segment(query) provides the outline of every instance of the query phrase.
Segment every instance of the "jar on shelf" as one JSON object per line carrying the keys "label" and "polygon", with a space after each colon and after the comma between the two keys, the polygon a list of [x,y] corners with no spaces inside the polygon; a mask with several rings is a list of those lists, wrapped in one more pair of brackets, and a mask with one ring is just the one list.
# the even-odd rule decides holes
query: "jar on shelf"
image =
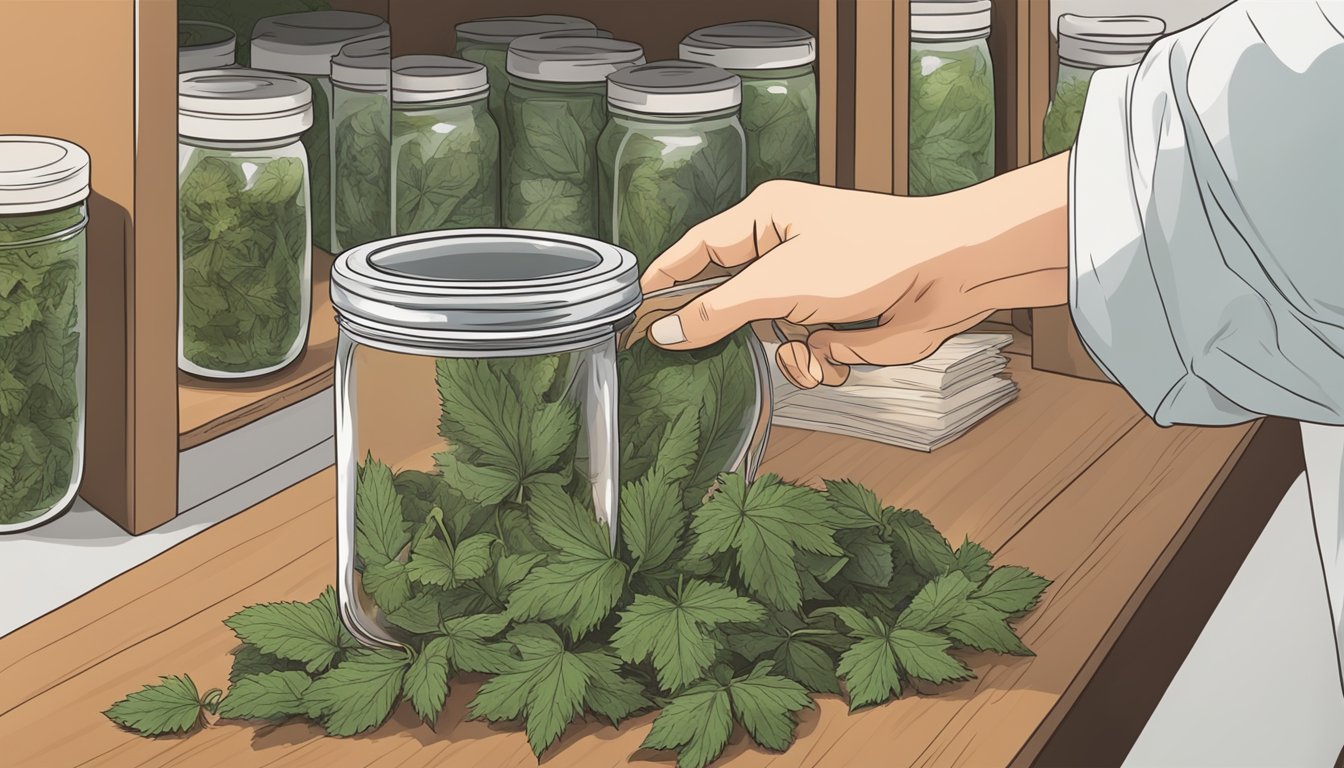
{"label": "jar on shelf", "polygon": [[62,514],[73,504],[81,480],[84,457],[85,325],[87,198],[89,194],[89,155],[80,147],[64,140],[36,136],[0,136],[0,533],[11,533],[36,527]]}
{"label": "jar on shelf", "polygon": [[460,58],[485,65],[491,86],[488,107],[497,123],[503,123],[503,104],[507,80],[506,71],[507,51],[511,42],[519,37],[550,32],[565,32],[577,35],[595,35],[597,29],[591,22],[572,16],[544,14],[531,16],[509,16],[478,19],[460,23],[455,26],[455,55]]}
{"label": "jar on shelf", "polygon": [[1043,122],[1043,149],[1047,156],[1070,149],[1076,139],[1091,78],[1098,69],[1138,64],[1150,47],[1165,31],[1165,22],[1158,18],[1143,16],[1123,16],[1089,17],[1063,13],[1058,20],[1058,67],[1055,88]]}
{"label": "jar on shelf", "polygon": [[489,89],[486,67],[478,63],[444,56],[417,55],[396,57],[393,64],[393,148],[392,152],[394,233],[405,234],[435,230],[499,226],[499,131],[487,108]]}
{"label": "jar on shelf", "polygon": [[789,179],[815,183],[819,180],[817,130],[817,88],[815,71],[816,43],[811,33],[798,27],[770,21],[752,21],[718,25],[697,30],[681,40],[679,56],[684,60],[707,63],[737,75],[742,79],[741,121],[747,137],[747,190],[769,179]]}
{"label": "jar on shelf", "polygon": [[389,25],[380,17],[370,14],[342,11],[311,11],[266,17],[258,21],[253,29],[250,48],[250,61],[253,68],[301,77],[312,89],[313,125],[301,138],[308,157],[312,188],[312,235],[314,246],[331,252],[334,237],[332,222],[333,187],[331,174],[332,150],[330,135],[332,88],[330,77],[332,60],[346,44],[364,39],[389,37]]}
{"label": "jar on shelf", "polygon": [[391,234],[392,221],[391,206],[391,60],[389,40],[384,37],[347,44],[331,62],[331,81],[333,86],[331,135],[332,139],[332,253],[338,253],[352,246],[387,237]]}
{"label": "jar on shelf", "polygon": [[227,69],[181,74],[178,94],[179,348],[179,368],[201,377],[229,379],[257,376],[278,370],[295,360],[306,344],[311,300],[311,258],[309,180],[306,153],[298,138],[313,121],[310,87],[300,79],[257,70]]}
{"label": "jar on shelf", "polygon": [[204,21],[180,20],[178,24],[178,73],[185,72],[230,67],[235,64],[235,53],[236,41],[234,32],[226,26]]}
{"label": "jar on shelf", "polygon": [[610,118],[598,141],[600,237],[634,252],[642,270],[694,225],[734,205],[745,197],[748,142],[737,114],[743,98],[740,77],[706,64],[683,61],[662,61],[624,69],[609,76],[606,88]]}
{"label": "jar on shelf", "polygon": [[594,149],[607,120],[605,77],[624,68],[645,63],[642,49],[638,43],[558,32],[517,38],[509,47],[507,67],[509,82],[505,97],[502,143],[503,192],[502,221],[505,227],[562,232],[596,238],[599,231],[598,198],[598,166]]}
{"label": "jar on shelf", "polygon": [[995,114],[993,70],[987,40],[990,33],[991,0],[915,0],[911,5],[910,81],[909,92],[909,195],[935,195],[970,186],[992,177],[995,167]]}

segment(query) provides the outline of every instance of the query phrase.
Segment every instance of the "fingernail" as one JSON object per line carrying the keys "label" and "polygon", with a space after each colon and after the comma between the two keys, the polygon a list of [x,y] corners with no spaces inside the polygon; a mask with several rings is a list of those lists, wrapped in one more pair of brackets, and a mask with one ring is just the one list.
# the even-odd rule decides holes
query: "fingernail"
{"label": "fingernail", "polygon": [[649,333],[652,340],[659,345],[667,345],[684,343],[686,339],[681,322],[678,316],[674,314],[657,320],[651,327]]}
{"label": "fingernail", "polygon": [[819,383],[824,380],[824,370],[821,363],[817,357],[808,350],[799,354],[807,354],[807,363],[808,371],[812,378]]}

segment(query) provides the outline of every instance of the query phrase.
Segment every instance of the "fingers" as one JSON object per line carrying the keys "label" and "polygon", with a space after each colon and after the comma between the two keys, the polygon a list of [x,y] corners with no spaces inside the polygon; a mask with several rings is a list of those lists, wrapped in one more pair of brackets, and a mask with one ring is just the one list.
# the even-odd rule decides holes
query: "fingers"
{"label": "fingers", "polygon": [[784,377],[800,389],[810,389],[819,385],[836,386],[843,384],[848,377],[849,371],[848,366],[831,362],[813,354],[807,344],[802,342],[793,341],[780,345],[776,355],[777,362]]}
{"label": "fingers", "polygon": [[698,348],[717,342],[748,323],[758,320],[788,317],[797,305],[798,289],[791,281],[787,270],[771,266],[770,261],[758,261],[717,287],[694,299],[678,311],[660,319],[651,326],[648,337],[657,345],[673,350]]}
{"label": "fingers", "polygon": [[844,366],[862,364],[885,366],[909,364],[921,360],[934,352],[948,336],[921,330],[902,331],[884,324],[875,327],[851,330],[825,330],[809,334],[807,345],[812,354],[834,366]]}
{"label": "fingers", "polygon": [[652,263],[641,278],[641,288],[645,294],[694,278],[711,264],[732,268],[747,264],[780,244],[783,238],[771,221],[769,196],[761,194],[764,185],[739,204],[691,229]]}

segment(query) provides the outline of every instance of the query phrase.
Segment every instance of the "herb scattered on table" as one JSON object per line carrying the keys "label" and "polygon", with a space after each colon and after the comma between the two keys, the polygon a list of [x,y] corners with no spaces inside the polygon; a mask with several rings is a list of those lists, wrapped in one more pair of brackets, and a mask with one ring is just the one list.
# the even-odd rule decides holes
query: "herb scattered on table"
{"label": "herb scattered on table", "polygon": [[505,227],[552,231],[591,237],[598,237],[598,170],[594,147],[608,118],[601,84],[557,94],[546,93],[514,85],[509,87],[505,109],[507,126],[503,160],[503,170],[505,187],[502,220]]}
{"label": "herb scattered on table", "polygon": [[204,156],[187,170],[179,190],[179,223],[181,240],[182,354],[191,364],[210,371],[245,372],[279,365],[292,352],[305,322],[303,299],[309,253],[303,163],[298,159],[286,157],[245,162],[199,150]]}
{"label": "herb scattered on table", "polygon": [[816,183],[819,177],[817,134],[817,98],[815,77],[809,67],[801,74],[779,73],[775,76],[757,76],[747,72],[742,75],[741,121],[747,137],[747,189],[752,190],[762,182],[773,179],[788,179]]}
{"label": "herb scattered on table", "polygon": [[1090,77],[1077,77],[1065,80],[1059,84],[1048,108],[1043,125],[1043,146],[1046,156],[1069,150],[1076,140],[1090,83]]}
{"label": "herb scattered on table", "polygon": [[[612,553],[607,524],[597,519],[574,466],[575,412],[560,399],[567,373],[558,358],[447,362],[437,370],[444,399],[442,433],[458,447],[439,456],[440,473],[394,471],[371,456],[358,469],[356,542],[361,582],[405,647],[395,650],[359,649],[341,626],[332,589],[313,602],[248,606],[226,622],[239,638],[229,692],[217,706],[220,717],[268,721],[300,717],[320,722],[331,735],[348,736],[381,726],[402,700],[431,725],[439,718],[460,672],[489,676],[466,705],[471,719],[519,722],[539,757],[585,712],[617,725],[635,714],[660,709],[642,746],[677,752],[679,766],[698,768],[717,760],[738,724],[763,748],[784,751],[793,743],[798,713],[813,706],[810,693],[843,693],[854,710],[916,693],[917,684],[963,680],[974,676],[961,657],[965,649],[1027,655],[1010,622],[1032,608],[1050,582],[1021,567],[991,565],[991,553],[969,540],[954,549],[920,512],[886,506],[868,488],[837,479],[819,490],[765,475],[753,481],[715,468],[726,435],[715,393],[733,389],[719,356],[677,367],[657,367],[653,349],[636,345],[621,362],[654,372],[623,387],[622,469],[619,543]],[[108,710],[113,719],[150,735],[161,726],[119,717],[131,697]],[[196,698],[176,693],[182,724]],[[471,499],[455,479],[473,479]]]}
{"label": "herb scattered on table", "polygon": [[337,112],[332,132],[333,147],[334,221],[334,247],[337,251],[388,237],[391,233],[391,113],[387,95],[379,93],[357,93],[342,91],[337,99]]}
{"label": "herb scattered on table", "polygon": [[444,229],[499,226],[499,131],[481,102],[466,104],[423,108],[399,107],[393,115],[394,162],[396,177],[394,194],[397,235]]}
{"label": "herb scattered on table", "polygon": [[53,212],[0,217],[0,525],[23,523],[48,512],[66,496],[76,466],[81,417],[80,401],[81,305],[84,289],[84,236],[53,237],[84,220],[80,205]]}
{"label": "herb scattered on table", "polygon": [[994,171],[994,83],[988,59],[974,46],[953,50],[921,50],[916,46],[911,49],[910,81],[909,188],[910,195],[934,195],[970,186],[990,178]]}

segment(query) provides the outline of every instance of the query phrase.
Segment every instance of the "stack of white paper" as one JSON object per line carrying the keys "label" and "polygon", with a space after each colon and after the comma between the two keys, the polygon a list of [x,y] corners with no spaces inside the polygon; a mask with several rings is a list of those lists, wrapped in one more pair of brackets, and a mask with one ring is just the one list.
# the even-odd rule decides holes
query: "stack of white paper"
{"label": "stack of white paper", "polygon": [[795,427],[862,438],[928,452],[959,437],[986,416],[1015,398],[1018,386],[1003,374],[1008,361],[1000,351],[1013,340],[1010,334],[967,333],[949,339],[936,352],[916,364],[901,366],[853,366],[844,386],[800,390],[783,377],[777,367],[774,345],[769,345],[774,399],[773,424],[786,427]]}

